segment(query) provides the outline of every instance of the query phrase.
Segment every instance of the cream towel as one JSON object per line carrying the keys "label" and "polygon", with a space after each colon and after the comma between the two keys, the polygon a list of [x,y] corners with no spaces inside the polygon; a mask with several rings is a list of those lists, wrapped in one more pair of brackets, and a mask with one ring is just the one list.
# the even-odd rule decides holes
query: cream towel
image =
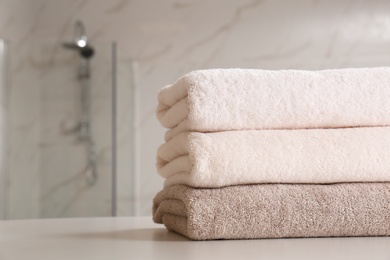
{"label": "cream towel", "polygon": [[294,237],[322,237],[345,236],[390,236],[390,183],[355,183],[353,184],[313,185],[290,185],[286,184],[252,185],[233,186],[219,189],[196,189],[180,185],[169,187],[157,194],[153,203],[153,220],[157,223],[163,223],[169,230],[177,232],[194,240],[225,239],[273,238]]}
{"label": "cream towel", "polygon": [[165,178],[165,187],[177,184],[184,184],[195,187],[222,187],[231,185],[261,183],[327,183],[350,182],[373,182],[390,181],[390,127],[368,127],[364,128],[314,129],[288,130],[256,130],[209,133],[186,132],[179,135],[158,148],[157,168],[160,175]]}
{"label": "cream towel", "polygon": [[362,69],[349,69],[314,71],[307,71],[289,70],[275,71],[240,69],[220,69],[197,71],[190,72],[182,77],[175,83],[162,89],[158,96],[157,116],[162,125],[170,129],[165,136],[168,141],[180,132],[187,131],[207,132],[216,131],[254,129],[288,129],[311,128],[325,128],[390,125],[390,68],[364,68]]}

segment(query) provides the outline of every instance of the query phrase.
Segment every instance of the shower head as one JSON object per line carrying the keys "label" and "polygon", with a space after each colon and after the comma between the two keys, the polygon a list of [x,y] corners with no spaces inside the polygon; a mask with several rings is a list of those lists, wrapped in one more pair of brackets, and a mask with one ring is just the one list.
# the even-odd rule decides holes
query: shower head
{"label": "shower head", "polygon": [[80,48],[80,55],[84,58],[90,58],[92,57],[94,53],[94,49],[90,46],[88,45],[82,48]]}
{"label": "shower head", "polygon": [[88,45],[88,41],[84,24],[79,20],[75,22],[75,28],[74,41],[72,42],[67,42],[63,43],[63,47],[70,49],[73,49],[79,51],[80,55],[84,58],[90,58],[94,55],[94,51],[92,47]]}

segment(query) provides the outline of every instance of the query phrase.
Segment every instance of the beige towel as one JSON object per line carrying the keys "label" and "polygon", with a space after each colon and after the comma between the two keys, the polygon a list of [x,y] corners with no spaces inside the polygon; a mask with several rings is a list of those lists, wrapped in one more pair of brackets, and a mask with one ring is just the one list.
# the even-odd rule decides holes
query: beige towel
{"label": "beige towel", "polygon": [[185,131],[209,132],[216,131],[254,129],[288,129],[311,128],[325,128],[390,125],[390,68],[364,68],[360,69],[350,69],[315,71],[308,71],[288,70],[274,71],[242,69],[221,69],[194,71],[185,75],[172,85],[166,87],[161,90],[158,96],[159,105],[157,111],[157,116],[163,126],[170,128],[166,135],[166,140],[169,140],[179,133]]}
{"label": "beige towel", "polygon": [[351,182],[373,182],[390,181],[390,127],[367,127],[365,128],[315,129],[301,130],[261,130],[220,132],[216,133],[201,133],[191,132],[182,133],[163,145],[158,150],[157,168],[160,175],[166,179],[165,187],[178,184],[183,184],[195,187],[203,187],[214,188],[242,184],[267,183],[328,183]]}
{"label": "beige towel", "polygon": [[157,223],[162,223],[170,230],[195,240],[226,239],[274,238],[297,237],[367,236],[390,236],[390,183],[355,183],[353,184],[312,185],[267,184],[234,186],[216,189],[196,189],[181,185],[173,186],[165,189],[155,196],[153,206],[153,220]]}

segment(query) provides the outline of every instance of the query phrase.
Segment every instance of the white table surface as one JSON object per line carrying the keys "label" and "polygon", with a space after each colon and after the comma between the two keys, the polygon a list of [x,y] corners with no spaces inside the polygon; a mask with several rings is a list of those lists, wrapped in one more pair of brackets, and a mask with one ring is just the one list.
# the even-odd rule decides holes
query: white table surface
{"label": "white table surface", "polygon": [[308,259],[312,260],[331,259],[339,259],[390,260],[390,237],[346,238],[279,239],[245,240],[191,241],[177,234],[168,232],[163,226],[152,223],[151,218],[124,218],[91,218],[69,219],[27,220],[14,220],[0,221],[0,260],[40,259],[65,259],[69,260],[78,259],[138,259],[192,259],[196,260],[213,259],[267,259]]}

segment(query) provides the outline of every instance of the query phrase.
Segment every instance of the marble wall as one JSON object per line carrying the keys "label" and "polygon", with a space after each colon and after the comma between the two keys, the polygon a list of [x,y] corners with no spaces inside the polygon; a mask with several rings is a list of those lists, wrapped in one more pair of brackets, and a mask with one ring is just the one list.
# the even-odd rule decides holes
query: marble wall
{"label": "marble wall", "polygon": [[[6,92],[7,144],[5,165],[7,196],[6,214],[8,218],[91,216],[110,215],[111,159],[110,128],[111,84],[111,42],[116,41],[118,45],[118,190],[118,215],[151,215],[151,199],[162,187],[163,180],[155,172],[155,151],[163,141],[164,130],[155,119],[156,93],[163,86],[173,82],[184,73],[196,69],[216,68],[309,69],[390,66],[390,0],[249,0],[245,1],[223,0],[169,0],[163,1],[141,0],[119,0],[113,1],[93,0],[1,0],[0,5],[0,38],[7,38],[10,47],[9,76]],[[92,44],[96,49],[96,56],[92,61],[93,129],[99,156],[99,179],[97,185],[90,187],[86,185],[83,171],[86,160],[85,148],[71,129],[77,122],[80,111],[78,100],[80,87],[77,77],[78,56],[63,49],[60,44],[72,38],[74,21],[78,19],[84,20]]]}

